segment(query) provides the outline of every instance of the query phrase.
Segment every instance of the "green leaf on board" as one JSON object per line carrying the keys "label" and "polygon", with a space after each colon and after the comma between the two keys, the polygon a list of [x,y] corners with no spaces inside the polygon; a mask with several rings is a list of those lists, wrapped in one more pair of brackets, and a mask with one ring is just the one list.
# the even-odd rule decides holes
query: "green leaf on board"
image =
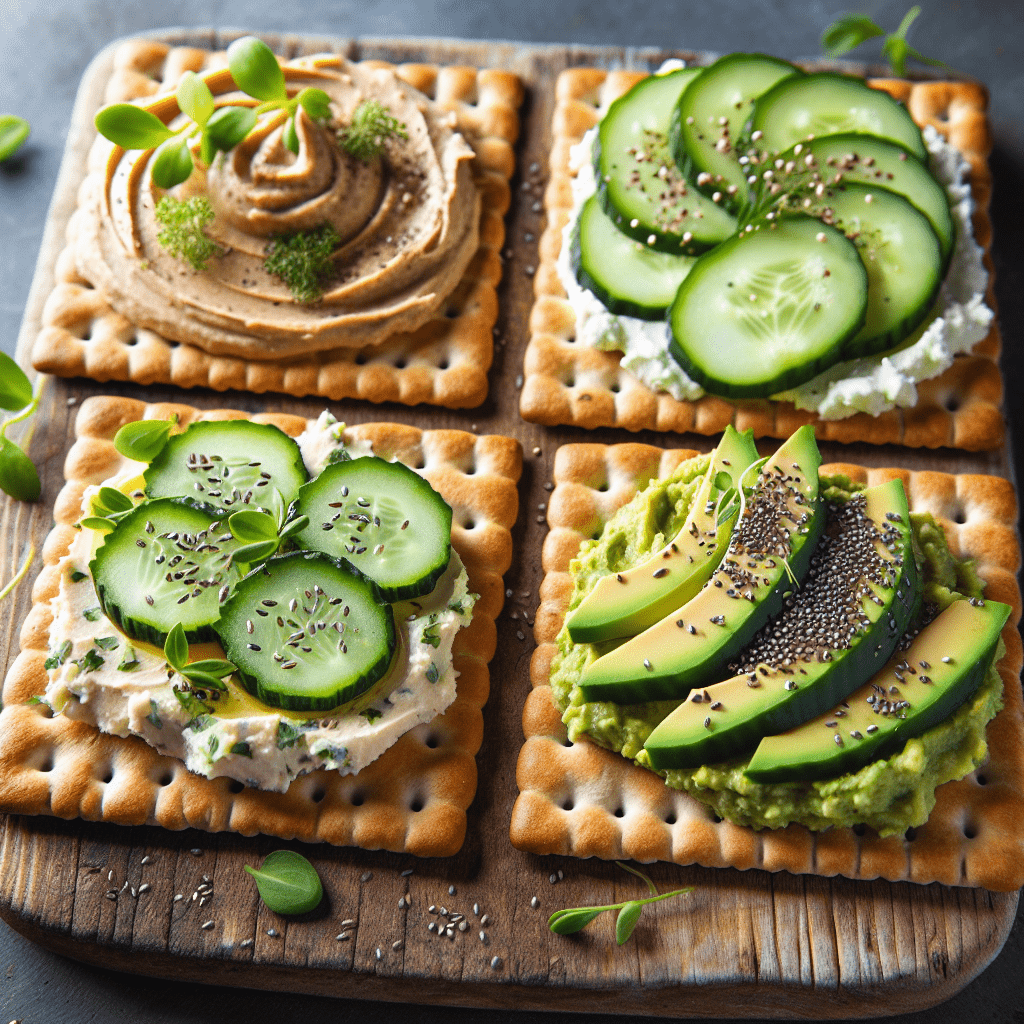
{"label": "green leaf on board", "polygon": [[0,408],[11,411],[20,410],[31,403],[33,396],[33,390],[32,385],[27,376],[13,358],[5,353],[0,352]]}
{"label": "green leaf on board", "polygon": [[323,895],[322,883],[316,871],[306,858],[292,850],[279,850],[267,855],[259,869],[246,865],[244,869],[254,877],[260,897],[269,909],[280,914],[292,915],[306,913],[315,909],[321,902]]}
{"label": "green leaf on board", "polygon": [[35,501],[40,497],[41,485],[37,470],[30,459],[17,444],[0,434],[0,489],[15,499],[21,501]]}
{"label": "green leaf on board", "polygon": [[25,119],[11,114],[0,115],[0,161],[6,160],[16,152],[28,138],[30,133],[30,125]]}

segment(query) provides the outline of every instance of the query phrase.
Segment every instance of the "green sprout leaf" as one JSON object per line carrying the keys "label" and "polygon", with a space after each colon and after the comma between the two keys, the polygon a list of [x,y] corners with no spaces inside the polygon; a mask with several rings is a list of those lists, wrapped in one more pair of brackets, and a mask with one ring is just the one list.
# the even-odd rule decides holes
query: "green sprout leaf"
{"label": "green sprout leaf", "polygon": [[228,151],[242,141],[257,123],[257,114],[252,107],[231,105],[219,108],[209,119],[205,127],[204,142],[208,139],[213,150]]}
{"label": "green sprout leaf", "polygon": [[205,270],[208,260],[223,253],[220,247],[205,235],[204,229],[214,218],[214,212],[209,200],[201,195],[184,201],[179,201],[164,195],[156,205],[155,216],[163,229],[157,236],[158,243],[171,255],[188,263],[197,271]]}
{"label": "green sprout leaf", "polygon": [[176,623],[169,632],[164,644],[163,651],[165,658],[172,668],[179,672],[183,669],[188,657],[188,642],[181,623]]}
{"label": "green sprout leaf", "polygon": [[225,691],[227,688],[220,678],[211,674],[193,670],[189,665],[180,670],[180,674],[193,683],[202,689]]}
{"label": "green sprout leaf", "polygon": [[630,938],[643,911],[645,903],[638,901],[632,901],[624,905],[617,915],[615,932],[617,944],[621,946]]}
{"label": "green sprout leaf", "polygon": [[548,922],[549,928],[552,932],[562,935],[574,934],[580,931],[588,924],[608,909],[615,909],[611,905],[592,908],[573,908],[557,911],[551,915]]}
{"label": "green sprout leaf", "polygon": [[121,103],[104,107],[96,114],[95,125],[100,134],[115,144],[125,149],[153,149],[175,135],[153,112],[131,104]]}
{"label": "green sprout leaf", "polygon": [[117,431],[113,441],[115,449],[123,456],[134,461],[148,463],[152,461],[163,447],[170,435],[171,423],[165,420],[142,420],[126,424]]}
{"label": "green sprout leaf", "polygon": [[264,268],[269,273],[279,277],[287,285],[296,301],[305,304],[313,303],[322,296],[325,282],[333,271],[332,254],[340,243],[340,237],[332,225],[324,224],[312,231],[277,237],[268,246],[265,252]]}
{"label": "green sprout leaf", "polygon": [[264,42],[252,36],[246,36],[231,43],[227,51],[228,64],[235,83],[242,91],[255,98],[264,101],[287,100],[287,90],[283,72],[274,54]]}
{"label": "green sprout leaf", "polygon": [[23,501],[37,501],[41,492],[41,483],[36,469],[31,460],[18,445],[0,434],[0,489],[16,500]]}
{"label": "green sprout leaf", "polygon": [[21,409],[30,404],[33,397],[33,390],[32,385],[27,376],[18,364],[7,353],[0,353],[0,408],[12,411]]}
{"label": "green sprout leaf", "polygon": [[307,87],[300,92],[296,98],[299,104],[310,118],[317,122],[326,122],[331,116],[329,96],[323,90],[313,87]]}
{"label": "green sprout leaf", "polygon": [[92,500],[92,510],[95,516],[109,517],[113,514],[122,513],[133,509],[134,505],[130,498],[121,491],[113,487],[103,486]]}
{"label": "green sprout leaf", "polygon": [[176,90],[176,98],[180,109],[200,127],[204,127],[215,109],[214,98],[205,81],[192,71],[186,71],[181,77]]}
{"label": "green sprout leaf", "polygon": [[279,850],[267,855],[259,869],[246,865],[244,869],[254,877],[260,897],[267,907],[276,913],[290,915],[301,914],[314,910],[321,902],[323,895],[322,883],[316,871],[306,858],[292,850]]}
{"label": "green sprout leaf", "polygon": [[225,659],[204,659],[189,663],[185,668],[185,674],[196,672],[201,672],[219,679],[236,671],[236,666],[231,662]]}
{"label": "green sprout leaf", "polygon": [[376,100],[367,100],[360,104],[353,113],[351,125],[338,131],[338,143],[342,148],[361,161],[368,162],[382,153],[387,142],[392,138],[408,139],[408,133],[405,125],[394,118],[383,104]]}
{"label": "green sprout leaf", "polygon": [[297,155],[299,151],[300,146],[295,124],[295,117],[291,116],[286,121],[282,135],[282,140],[287,149]]}
{"label": "green sprout leaf", "polygon": [[237,540],[247,543],[254,543],[277,539],[277,524],[275,519],[267,513],[255,510],[243,510],[234,513],[228,517],[228,526],[231,533]]}
{"label": "green sprout leaf", "polygon": [[821,40],[823,49],[827,56],[836,57],[848,52],[871,38],[884,35],[884,31],[867,16],[855,13],[840,18],[826,29]]}
{"label": "green sprout leaf", "polygon": [[15,115],[5,114],[0,116],[0,161],[6,160],[16,152],[22,146],[29,136],[30,132],[30,125],[26,120]]}
{"label": "green sprout leaf", "polygon": [[264,561],[272,556],[280,545],[276,536],[273,540],[261,541],[239,546],[232,553],[232,561],[238,563],[251,564]]}
{"label": "green sprout leaf", "polygon": [[309,524],[309,517],[304,515],[291,520],[282,527],[279,534],[279,539],[284,540],[305,529]]}
{"label": "green sprout leaf", "polygon": [[82,528],[93,530],[102,533],[109,533],[116,527],[116,523],[113,519],[103,516],[86,516],[81,519],[77,525]]}

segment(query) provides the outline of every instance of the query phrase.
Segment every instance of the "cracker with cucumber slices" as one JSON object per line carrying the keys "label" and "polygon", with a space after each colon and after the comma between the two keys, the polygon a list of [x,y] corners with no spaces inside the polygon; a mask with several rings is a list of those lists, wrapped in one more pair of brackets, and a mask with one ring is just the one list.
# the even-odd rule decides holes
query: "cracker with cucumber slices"
{"label": "cracker with cucumber slices", "polygon": [[[812,423],[820,440],[983,450],[997,447],[1004,439],[999,333],[994,320],[974,328],[945,371],[897,391],[885,366],[876,370],[864,398],[830,383],[837,351],[847,361],[890,348],[914,325],[888,313],[870,270],[866,313],[837,299],[858,271],[854,249],[832,225],[838,223],[857,246],[917,256],[923,251],[905,223],[898,240],[877,226],[850,231],[848,211],[830,208],[809,234],[820,244],[803,247],[802,271],[780,283],[808,302],[772,311],[774,337],[750,319],[764,301],[776,301],[780,282],[754,281],[717,320],[727,298],[716,298],[757,254],[757,239],[733,234],[744,214],[732,200],[745,186],[728,154],[747,129],[717,116],[705,139],[698,130],[708,104],[692,103],[694,113],[671,122],[660,139],[637,133],[633,120],[625,118],[627,140],[603,127],[595,145],[596,197],[583,206],[567,263],[562,234],[572,216],[577,169],[572,150],[636,84],[656,81],[640,72],[572,68],[558,78],[551,132],[550,176],[545,195],[547,224],[542,237],[520,407],[523,417],[535,423],[717,434],[728,424],[759,436],[786,438],[801,424]],[[985,89],[976,83],[873,80],[868,84],[902,102],[918,127],[931,126],[970,164],[973,233],[989,272],[985,302],[995,309],[991,282],[988,155],[991,145]],[[935,280],[914,281],[917,293],[900,297],[919,312],[929,307],[949,256],[948,210],[929,179],[924,193],[914,191],[913,227],[934,250]],[[628,359],[647,382],[625,368],[617,325],[605,329],[604,312],[646,324]],[[673,74],[689,99],[696,69],[663,74],[644,104],[671,111]],[[772,58],[758,58],[759,87],[778,93],[793,68]],[[694,146],[715,142],[702,157],[689,148],[680,173],[657,156],[659,143],[677,154],[688,129]],[[799,174],[810,155],[798,145],[773,162],[769,174]],[[866,150],[853,162],[884,188],[892,182],[880,156]],[[807,222],[793,209],[777,229],[761,219],[762,239],[792,235]],[[771,396],[791,387],[795,375],[809,388],[806,408]],[[898,157],[922,141],[911,125],[899,143],[884,143]],[[764,133],[751,129],[766,147],[790,145],[768,139],[782,115],[774,105]],[[851,207],[875,197],[858,184],[843,187],[843,199]],[[688,375],[707,389],[703,397],[675,378],[677,353]],[[797,319],[797,352],[773,347]],[[584,288],[582,304],[573,305],[564,283],[567,272]],[[596,345],[580,343],[581,316],[590,320],[583,334],[601,331]],[[825,152],[814,157],[834,171],[846,158]],[[876,394],[897,404],[874,415],[853,409],[884,408]],[[830,197],[810,194],[816,217]],[[695,259],[712,250],[717,261],[698,260],[699,274],[689,273]],[[668,317],[677,339],[670,348],[662,321]],[[813,270],[829,252],[831,275]],[[705,350],[706,361],[693,356],[689,340]],[[812,332],[830,309],[821,338]],[[859,140],[846,135],[848,148],[860,150]],[[594,240],[588,251],[580,241],[588,233]],[[912,152],[902,160],[920,168]],[[897,357],[922,366],[916,355]],[[894,277],[894,293],[907,283]],[[735,330],[737,320],[753,325]]]}
{"label": "cracker with cucumber slices", "polygon": [[[65,557],[79,533],[84,496],[112,497],[95,486],[121,474],[128,491],[142,466],[121,456],[111,441],[122,426],[142,419],[219,427],[227,420],[272,425],[294,438],[315,424],[299,416],[199,410],[183,404],[149,404],[127,398],[93,397],[81,406],[39,578],[17,656],[4,682],[0,730],[0,806],[7,812],[256,834],[437,856],[452,855],[461,847],[476,786],[476,764],[503,592],[502,575],[510,566],[522,459],[519,442],[503,437],[373,422],[327,434],[314,462],[325,462],[340,440],[359,457],[337,459],[326,468],[346,478],[325,498],[318,476],[309,495],[315,538],[252,569],[239,584],[223,554],[236,550],[221,503],[252,509],[262,499],[264,481],[293,472],[296,448],[275,429],[283,455],[256,453],[238,430],[244,456],[228,459],[211,450],[172,462],[151,461],[145,486],[151,495],[175,490],[177,473],[206,500],[183,509],[181,498],[152,497],[144,504],[106,511],[118,522],[87,521],[114,538],[137,517],[141,527],[102,562],[98,553],[88,565],[105,590],[81,615],[93,647],[84,654],[52,636],[75,588],[93,588],[92,580]],[[209,743],[211,779],[158,750],[169,713],[154,700],[97,730],[88,715],[54,714],[39,700],[73,657],[85,682],[106,658],[131,699],[134,662],[146,656],[159,663],[161,639],[181,623],[194,643],[203,639],[203,603],[221,600],[221,624],[233,617],[233,630],[220,636],[238,664],[240,690],[224,690],[212,652],[187,653],[198,674],[175,681],[176,698],[197,715],[181,728],[199,735],[216,720],[218,701],[261,700],[261,712],[282,712],[265,748],[277,758],[299,751],[298,776],[271,791],[243,784],[260,751],[257,732],[227,750]],[[454,634],[426,619],[417,641],[427,655],[424,690],[448,685],[449,669],[430,660],[450,642],[455,699],[435,717],[416,715],[404,676],[374,697],[378,633],[399,635],[392,669],[411,671],[415,655],[397,618],[414,620],[417,600],[431,602],[438,596],[458,616]],[[394,743],[358,771],[336,750],[321,750],[341,771],[313,767],[312,729],[334,728],[343,712],[364,732],[397,713]],[[399,481],[401,514],[393,515],[364,494],[365,472],[379,472],[389,461]],[[468,591],[479,596],[470,612],[453,588],[443,589],[449,544],[468,572]],[[340,559],[324,548],[334,518],[347,524]],[[152,642],[133,650],[108,617]],[[276,578],[293,589],[283,602],[263,590]],[[326,677],[346,660],[354,673],[329,686]],[[421,516],[420,490],[445,514]],[[375,537],[374,544],[343,546],[355,534]],[[175,524],[184,512],[214,525]],[[400,555],[385,565],[384,534]],[[215,766],[234,760],[243,777]],[[169,665],[157,664],[157,673],[171,678]],[[157,679],[145,696],[161,696]],[[264,558],[249,545],[249,556],[258,564]],[[340,712],[326,705],[349,699]]]}
{"label": "cracker with cucumber slices", "polygon": [[[368,60],[354,66],[367,78],[393,69],[408,100],[430,106],[472,149],[471,186],[478,195],[477,245],[461,275],[427,295],[433,311],[425,322],[378,326],[367,343],[335,342],[310,352],[312,333],[283,344],[282,354],[271,358],[256,345],[234,355],[209,342],[189,344],[213,309],[206,295],[195,304],[203,310],[191,330],[160,328],[132,316],[132,287],[124,291],[123,273],[107,274],[106,286],[123,290],[116,302],[105,292],[99,270],[83,270],[75,241],[95,234],[83,199],[75,210],[75,197],[84,181],[95,191],[103,184],[105,139],[97,139],[92,119],[102,105],[134,100],[156,101],[163,116],[169,116],[176,84],[186,71],[214,77],[223,87],[229,33],[209,41],[212,50],[136,38],[111,45],[94,60],[83,79],[55,206],[63,219],[53,224],[40,266],[50,293],[33,334],[31,358],[35,369],[64,377],[85,376],[102,382],[115,381],[320,396],[335,401],[347,398],[460,408],[480,406],[487,395],[505,228],[523,88],[518,75],[501,70],[417,63],[397,66]],[[416,282],[401,252],[383,257],[372,238],[358,243],[403,272],[390,293],[340,300],[342,314],[371,312],[375,302],[401,313],[414,303]],[[251,293],[257,303],[265,291],[281,310],[293,305],[288,297],[271,293],[282,284],[258,271],[230,284],[237,294]],[[295,54],[322,53],[326,43],[283,36],[278,42]],[[147,261],[141,260],[142,242],[135,236],[135,251],[124,250],[128,268],[152,273]],[[341,70],[341,40],[316,66],[329,74]],[[218,299],[212,325],[232,320],[236,306]],[[323,303],[313,301],[311,321],[319,329],[332,318]],[[385,198],[390,207],[416,207],[411,191],[394,197],[388,189]],[[315,218],[321,196],[302,194],[300,208]],[[169,326],[183,305],[171,291],[169,307],[160,314]],[[436,237],[429,241],[441,258],[448,251]],[[286,73],[295,76],[304,65],[292,62]],[[380,212],[369,223],[390,223]],[[325,173],[329,184],[341,178],[332,171]]]}
{"label": "cracker with cucumber slices", "polygon": [[[519,790],[511,821],[512,844],[534,853],[683,864],[973,886],[1009,892],[1024,883],[1024,707],[1021,696],[1020,593],[1015,575],[1021,565],[1013,485],[1001,478],[831,464],[820,469],[873,487],[899,478],[911,513],[929,512],[943,530],[953,557],[971,560],[985,586],[985,605],[1010,616],[1001,633],[1005,648],[996,665],[1004,689],[1002,709],[985,729],[989,758],[975,770],[937,787],[937,802],[924,825],[882,838],[876,829],[859,825],[812,831],[800,824],[757,830],[721,819],[712,807],[665,783],[659,775],[579,734],[572,740],[553,697],[552,678],[560,663],[559,640],[575,590],[570,564],[587,542],[600,535],[613,515],[656,479],[667,478],[698,452],[632,444],[570,444],[556,453],[543,556],[544,576],[536,619],[530,690],[523,713],[524,742],[516,769]],[[567,624],[590,640],[620,635],[612,631],[599,633],[590,595],[636,589],[637,599],[626,609],[633,618],[649,603],[651,566],[669,567],[666,582],[698,551],[703,552],[706,527],[693,526],[693,546],[664,534],[661,547],[639,548],[640,581],[625,570],[604,589],[584,574],[590,588]],[[691,735],[714,738],[737,699],[735,688],[715,696],[733,680],[692,693],[681,709],[693,711]],[[831,709],[818,728],[843,756],[897,720],[902,711],[888,708],[851,732]],[[634,507],[632,518],[609,536],[608,562],[655,530],[658,496]],[[623,737],[637,708],[615,709],[603,703],[573,708],[572,727],[595,722],[611,740]],[[633,678],[626,663],[638,637],[618,647],[606,642],[596,662],[587,653],[581,679],[594,687],[604,679],[593,668],[614,657],[616,688]],[[646,631],[650,637],[666,622],[680,650],[692,639],[687,633],[717,635],[719,615],[694,627],[679,610]],[[659,676],[670,653],[653,641],[637,647],[635,674],[639,685]],[[823,663],[802,674],[794,668],[775,689],[778,696],[801,696]],[[762,567],[732,596],[737,615],[749,608],[747,591],[769,585],[768,573]],[[731,501],[698,491],[692,507],[721,521]],[[766,694],[772,684],[753,673],[746,678],[747,693]],[[961,599],[950,607],[970,613],[980,611]],[[583,573],[599,573],[605,562],[587,562]],[[673,705],[646,705],[664,718]],[[890,512],[883,519],[898,526],[905,516]],[[789,569],[801,576],[795,551]],[[695,489],[703,475],[685,477]],[[725,495],[731,483],[719,472]],[[907,685],[902,692],[920,704]],[[849,701],[866,708],[861,695]],[[893,533],[890,551],[900,546]]]}

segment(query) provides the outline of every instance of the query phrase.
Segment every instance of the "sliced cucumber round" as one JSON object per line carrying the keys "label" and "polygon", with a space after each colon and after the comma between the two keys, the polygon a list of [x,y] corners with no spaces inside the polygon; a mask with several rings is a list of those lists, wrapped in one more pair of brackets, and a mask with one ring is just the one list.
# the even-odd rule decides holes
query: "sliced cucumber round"
{"label": "sliced cucumber round", "polygon": [[877,353],[895,347],[916,328],[929,312],[942,280],[943,262],[939,242],[926,217],[905,199],[883,188],[855,183],[844,184],[826,192],[819,202],[824,204],[830,221],[855,242],[868,275],[868,303],[864,324],[856,335],[843,344],[843,358],[853,358]]}
{"label": "sliced cucumber round", "polygon": [[751,121],[751,133],[761,133],[757,143],[760,150],[772,155],[787,150],[796,143],[812,138],[852,132],[874,135],[901,144],[924,162],[928,158],[920,130],[903,106],[886,92],[869,87],[862,79],[829,72],[822,72],[788,79],[780,82],[757,99]]}
{"label": "sliced cucumber round", "polygon": [[573,236],[570,254],[571,265],[581,286],[593,292],[611,313],[649,320],[662,320],[680,285],[697,258],[658,251],[622,233],[603,210],[597,196],[591,196],[582,207]]}
{"label": "sliced cucumber round", "polygon": [[595,174],[600,202],[621,232],[662,251],[674,254],[699,252],[731,235],[736,227],[733,217],[686,181],[672,159],[668,139],[670,119],[680,94],[701,73],[701,69],[683,69],[663,75],[654,75],[642,80],[611,105],[600,124],[594,151]]}
{"label": "sliced cucumber round", "polygon": [[755,99],[782,79],[804,76],[802,71],[788,62],[762,54],[734,53],[721,58],[702,72],[681,95],[672,116],[670,142],[676,162],[688,178],[709,194],[722,193],[722,202],[730,208],[742,205],[748,194],[748,169],[738,161],[743,154],[736,149]]}
{"label": "sliced cucumber round", "polygon": [[770,177],[760,176],[758,186],[758,207],[765,206],[777,198],[787,194],[796,202],[813,195],[815,187],[854,182],[881,187],[902,196],[927,217],[939,240],[943,258],[943,274],[953,250],[955,231],[947,193],[923,163],[907,149],[899,144],[866,134],[846,133],[818,138],[792,147],[773,162]]}
{"label": "sliced cucumber round", "polygon": [[308,478],[299,448],[295,441],[275,426],[243,420],[195,421],[181,433],[172,435],[144,473],[147,497],[188,496],[231,512],[248,507],[263,509],[280,519],[300,487]]}
{"label": "sliced cucumber round", "polygon": [[319,476],[300,488],[295,514],[309,516],[309,525],[293,537],[299,545],[347,560],[377,584],[386,601],[406,600],[429,593],[450,563],[452,509],[425,479],[401,463],[386,461],[377,457],[365,457],[328,465]]}
{"label": "sliced cucumber round", "polygon": [[297,711],[328,711],[362,694],[387,673],[395,653],[396,637],[392,608],[382,600],[375,585],[352,566],[319,552],[295,552],[271,559],[239,581],[223,608],[216,629],[228,658],[237,666],[242,684],[255,698],[271,706]]}
{"label": "sliced cucumber round", "polygon": [[224,511],[184,498],[162,498],[142,503],[126,515],[106,537],[89,565],[102,610],[113,623],[131,638],[161,646],[175,623],[181,623],[187,639],[194,642],[217,639],[211,625],[219,618],[221,602],[242,573],[232,562],[231,553],[239,544],[229,532]]}
{"label": "sliced cucumber round", "polygon": [[680,287],[669,313],[669,350],[689,376],[711,393],[727,397],[766,397],[809,380],[838,360],[843,344],[862,327],[867,306],[868,277],[856,247],[840,231],[810,217],[788,216],[747,230],[700,257]]}

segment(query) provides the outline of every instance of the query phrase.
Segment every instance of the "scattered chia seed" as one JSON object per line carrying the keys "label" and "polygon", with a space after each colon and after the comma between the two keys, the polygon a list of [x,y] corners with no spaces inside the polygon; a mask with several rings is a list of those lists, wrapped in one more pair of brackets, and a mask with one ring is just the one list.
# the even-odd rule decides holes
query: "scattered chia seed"
{"label": "scattered chia seed", "polygon": [[279,936],[280,933],[275,928],[267,929],[266,934],[270,937],[274,938]]}
{"label": "scattered chia seed", "polygon": [[540,905],[540,901],[539,901],[538,897],[534,896],[531,900],[530,904],[533,909],[537,909]]}
{"label": "scattered chia seed", "polygon": [[209,920],[201,925],[201,930],[211,930],[214,926],[214,920]]}
{"label": "scattered chia seed", "polygon": [[503,964],[502,958],[498,956],[493,956],[490,962],[490,965],[493,970],[499,970],[502,968]]}

